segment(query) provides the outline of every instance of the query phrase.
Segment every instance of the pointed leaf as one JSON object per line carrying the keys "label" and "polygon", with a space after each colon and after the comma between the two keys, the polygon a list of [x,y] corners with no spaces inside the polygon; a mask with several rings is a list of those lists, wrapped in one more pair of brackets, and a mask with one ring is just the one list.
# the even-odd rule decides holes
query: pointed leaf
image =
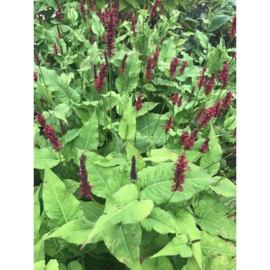
{"label": "pointed leaf", "polygon": [[56,259],[51,259],[48,263],[46,267],[46,270],[59,270],[59,265]]}
{"label": "pointed leaf", "polygon": [[173,268],[169,259],[165,257],[157,257],[159,258],[150,259],[152,258],[147,258],[143,261],[142,266],[142,270],[173,270]]}
{"label": "pointed leaf", "polygon": [[34,168],[37,169],[45,169],[45,167],[51,168],[54,167],[60,163],[59,157],[58,153],[57,155],[53,149],[45,148],[40,149],[36,148],[34,150]]}

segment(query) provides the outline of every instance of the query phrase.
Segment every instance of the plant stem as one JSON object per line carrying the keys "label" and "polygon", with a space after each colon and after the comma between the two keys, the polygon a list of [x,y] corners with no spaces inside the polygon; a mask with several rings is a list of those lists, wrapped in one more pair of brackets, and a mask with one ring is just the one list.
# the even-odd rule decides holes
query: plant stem
{"label": "plant stem", "polygon": [[[205,168],[203,169],[206,170],[215,164],[219,162],[221,162],[219,161],[221,160],[217,161],[211,164]],[[229,157],[233,155],[232,153],[230,154],[223,158],[226,159],[228,157]]]}
{"label": "plant stem", "polygon": [[193,163],[197,161],[202,155],[202,153],[201,153],[191,162]]}
{"label": "plant stem", "polygon": [[41,74],[42,79],[44,83],[45,87],[47,87],[47,85],[46,85],[44,77],[40,66],[38,66]]}
{"label": "plant stem", "polygon": [[154,134],[158,125],[159,122],[163,111],[165,106],[166,100],[166,98],[163,103],[162,109],[160,114],[156,125],[154,130],[152,134],[153,137],[154,135]]}
{"label": "plant stem", "polygon": [[164,211],[170,204],[170,201],[173,196],[174,195],[176,191],[174,191],[170,197],[168,201],[168,204],[164,207]]}
{"label": "plant stem", "polygon": [[[137,134],[137,122],[136,120],[136,124],[135,135],[134,146],[135,148]],[[138,110],[137,113],[137,117],[135,118],[138,118]]]}

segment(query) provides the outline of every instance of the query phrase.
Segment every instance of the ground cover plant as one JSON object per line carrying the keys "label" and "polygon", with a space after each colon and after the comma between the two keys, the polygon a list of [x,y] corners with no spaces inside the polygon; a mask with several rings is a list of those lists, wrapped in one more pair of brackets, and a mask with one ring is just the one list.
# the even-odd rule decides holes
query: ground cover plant
{"label": "ground cover plant", "polygon": [[207,1],[173,0],[137,1],[133,0],[109,1],[83,0],[79,1],[35,0],[34,5],[34,223],[34,270],[92,270],[104,269],[159,270],[236,269],[236,47],[236,27],[235,2],[227,0]]}

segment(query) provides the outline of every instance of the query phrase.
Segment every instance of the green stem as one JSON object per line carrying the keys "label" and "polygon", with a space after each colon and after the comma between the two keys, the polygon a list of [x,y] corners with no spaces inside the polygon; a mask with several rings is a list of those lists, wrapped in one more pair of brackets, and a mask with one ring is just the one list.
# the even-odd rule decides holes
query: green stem
{"label": "green stem", "polygon": [[156,125],[153,134],[152,132],[152,137],[153,137],[159,122],[163,111],[165,106],[166,100],[166,98],[163,103],[162,109],[160,115],[159,113],[159,117]]}
{"label": "green stem", "polygon": [[202,153],[201,153],[191,162],[193,163],[197,161],[202,155]]}
{"label": "green stem", "polygon": [[110,111],[111,125],[111,132],[113,132],[112,121],[112,111],[111,104],[111,100],[112,94],[111,96],[112,86],[111,69],[111,65],[109,63],[109,83],[110,97],[110,102],[109,100],[110,106]]}
{"label": "green stem", "polygon": [[149,91],[147,91],[147,115],[148,129],[148,136],[150,139],[150,132],[149,117]]}
{"label": "green stem", "polygon": [[175,190],[170,197],[168,201],[168,203],[164,208],[164,210],[170,205],[170,201],[173,196],[176,192]]}
{"label": "green stem", "polygon": [[[221,160],[217,161],[211,164],[205,168],[203,169],[206,170],[215,164],[219,162],[221,162],[219,161]],[[232,153],[230,154],[223,158],[226,159],[228,157],[229,157],[233,155]]]}
{"label": "green stem", "polygon": [[42,79],[44,83],[45,87],[47,87],[47,85],[46,85],[44,77],[40,66],[38,66],[41,74]]}
{"label": "green stem", "polygon": [[[135,148],[137,134],[137,122],[136,120],[136,124],[135,135],[134,146]],[[138,117],[138,110],[137,112],[137,119]]]}

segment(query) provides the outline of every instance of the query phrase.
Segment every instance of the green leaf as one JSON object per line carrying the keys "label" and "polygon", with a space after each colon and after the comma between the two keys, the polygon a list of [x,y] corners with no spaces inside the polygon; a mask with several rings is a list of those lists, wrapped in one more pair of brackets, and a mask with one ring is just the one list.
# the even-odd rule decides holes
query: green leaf
{"label": "green leaf", "polygon": [[177,160],[178,156],[178,155],[171,150],[166,148],[163,148],[159,149],[153,149],[148,157],[144,158],[145,161],[151,161],[156,163],[168,161],[173,161]]}
{"label": "green leaf", "polygon": [[104,211],[104,206],[96,202],[91,202],[93,201],[88,202],[80,201],[81,206],[84,212],[84,215],[86,219],[92,222],[96,222],[103,213]]}
{"label": "green leaf", "polygon": [[236,257],[224,256],[216,256],[216,257],[210,260],[209,270],[210,269],[214,269],[231,270],[236,270]]}
{"label": "green leaf", "polygon": [[222,52],[220,48],[221,47],[216,47],[209,53],[207,63],[206,65],[209,70],[209,73],[218,72],[219,72],[220,68],[222,64]]}
{"label": "green leaf", "polygon": [[165,63],[168,60],[172,61],[172,58],[176,57],[176,47],[174,39],[174,37],[169,37],[171,38],[166,39],[163,44],[160,53],[160,60],[164,61]]}
{"label": "green leaf", "polygon": [[175,222],[173,218],[164,210],[158,207],[155,207],[149,216],[141,222],[142,227],[147,231],[151,231],[154,230],[160,234],[177,233],[177,227]]}
{"label": "green leaf", "polygon": [[217,137],[216,136],[213,126],[211,126],[210,134],[209,135],[210,139],[209,146],[209,151],[204,154],[201,159],[200,163],[201,167],[207,170],[208,174],[212,176],[216,174],[218,171],[220,167],[220,162],[222,154],[222,149],[219,143],[219,141]]}
{"label": "green leaf", "polygon": [[[196,223],[194,217],[189,213],[190,212],[185,211],[177,213],[176,218],[175,220],[178,227],[178,231],[179,233],[188,235],[190,241],[196,240],[201,240],[201,234],[197,227],[196,228]],[[201,245],[200,241],[193,243],[192,244],[192,250],[195,258],[201,270],[202,268],[202,254]]]}
{"label": "green leaf", "polygon": [[85,219],[77,219],[79,220],[74,220],[67,223],[62,226],[53,232],[48,238],[52,238],[59,237],[66,241],[66,242],[78,245],[81,245],[89,234],[94,225],[94,223],[89,221]]}
{"label": "green leaf", "polygon": [[132,99],[130,97],[128,103],[128,104],[125,109],[123,115],[123,116],[120,122],[119,129],[119,135],[122,139],[126,140],[130,140],[133,141],[135,137],[136,127],[136,121],[135,114],[132,103]]}
{"label": "green leaf", "polygon": [[133,54],[128,56],[126,63],[126,69],[124,73],[125,74],[119,74],[119,75],[116,80],[115,85],[119,93],[123,94],[127,92],[129,93],[137,87],[139,81],[140,65],[141,61],[139,59],[137,54]]}
{"label": "green leaf", "polygon": [[76,181],[69,179],[64,179],[63,182],[71,194],[75,193],[78,189],[80,185],[80,183]]}
{"label": "green leaf", "polygon": [[218,29],[228,21],[230,17],[226,15],[216,15],[211,22],[211,24],[208,30],[209,31],[211,32],[216,30]]}
{"label": "green leaf", "polygon": [[191,248],[187,245],[188,241],[188,237],[185,235],[180,235],[175,237],[174,237],[171,242],[170,242],[161,250],[157,253],[152,256],[151,258],[154,258],[162,256],[171,256],[178,255],[178,253],[181,257],[186,258],[193,256]]}
{"label": "green leaf", "polygon": [[129,142],[126,143],[127,160],[130,160],[131,162],[132,156],[135,156],[136,160],[137,169],[140,170],[141,170],[145,167],[145,163],[143,158],[139,153],[139,152],[135,146]]}
{"label": "green leaf", "polygon": [[70,103],[78,103],[80,100],[80,96],[76,91],[66,84],[64,83],[63,79],[59,76],[55,70],[50,70],[44,67],[41,67],[41,68],[45,81],[49,88],[54,94],[59,101],[69,104]]}
{"label": "green leaf", "polygon": [[[174,176],[175,162],[171,163],[165,163],[159,164],[153,167],[147,167],[137,174],[140,180],[140,184],[142,189],[141,194],[141,199],[150,199],[156,204],[167,203],[172,193],[171,191],[171,187],[174,183],[173,180]],[[189,163],[190,171],[185,173],[186,177],[185,184],[183,184],[184,192],[175,192],[174,196],[171,199],[171,203],[178,203],[186,201],[193,197],[197,193],[206,189],[211,184],[216,181],[211,177],[203,170],[199,167]]]}
{"label": "green leaf", "polygon": [[46,267],[46,270],[59,270],[59,265],[56,259],[51,259],[48,263]]}
{"label": "green leaf", "polygon": [[40,214],[41,214],[40,204],[39,197],[40,188],[39,186],[35,192],[34,197],[34,242],[38,241],[39,239],[39,231],[41,224],[41,218]]}
{"label": "green leaf", "polygon": [[136,224],[116,225],[109,226],[105,231],[104,236],[104,242],[110,253],[116,257],[118,261],[123,263],[130,269],[138,270],[141,269],[139,258],[140,254],[140,250],[139,248],[141,241],[141,236],[142,234],[140,225],[137,222]]}
{"label": "green leaf", "polygon": [[160,257],[152,259],[148,257],[148,258],[145,259],[142,264],[142,270],[173,270],[173,268],[169,259],[165,257]]}
{"label": "green leaf", "polygon": [[37,169],[45,169],[46,167],[50,168],[54,167],[60,163],[59,156],[53,149],[45,148],[40,149],[38,148],[34,148],[34,168]]}
{"label": "green leaf", "polygon": [[91,23],[93,33],[100,37],[102,36],[105,30],[104,27],[99,18],[96,14],[92,14],[92,18]]}
{"label": "green leaf", "polygon": [[236,248],[231,242],[224,240],[221,238],[216,236],[212,236],[207,233],[203,231],[202,230],[201,236],[202,234],[201,243],[201,247],[204,255],[208,257],[212,257],[220,255],[226,255],[232,257],[236,255]]}
{"label": "green leaf", "polygon": [[143,104],[141,110],[138,111],[138,116],[140,116],[144,115],[156,107],[159,103],[149,102],[143,102]]}
{"label": "green leaf", "polygon": [[54,116],[60,120],[63,120],[68,126],[68,122],[66,118],[67,118],[70,110],[70,107],[66,104],[59,104],[53,109],[55,110],[49,110],[50,114]]}
{"label": "green leaf", "polygon": [[83,268],[79,262],[77,261],[73,261],[69,263],[67,267],[67,270],[83,270]]}
{"label": "green leaf", "polygon": [[34,270],[44,270],[46,266],[45,265],[45,260],[37,262],[34,263]]}
{"label": "green leaf", "polygon": [[68,18],[71,22],[71,25],[74,25],[76,22],[78,18],[78,14],[76,10],[73,8],[68,8],[68,13],[67,11]]}
{"label": "green leaf", "polygon": [[42,239],[34,245],[34,262],[37,262],[45,260],[44,244],[44,240]]}
{"label": "green leaf", "polygon": [[95,235],[96,235],[102,231],[110,225],[113,225],[122,222],[122,224],[130,224],[142,221],[144,219],[148,216],[153,208],[153,202],[149,200],[138,200],[139,192],[137,187],[133,184],[129,184],[123,187],[122,187],[115,193],[106,202],[106,207],[104,213],[97,221],[94,227],[85,242],[85,244],[90,243]]}
{"label": "green leaf", "polygon": [[232,116],[228,118],[224,121],[224,128],[231,131],[231,130],[235,130],[236,128],[236,117],[234,116]]}
{"label": "green leaf", "polygon": [[79,201],[68,191],[63,182],[59,179],[57,175],[52,172],[49,168],[45,168],[45,173],[43,187],[42,200],[43,198],[44,209],[47,215],[51,220],[50,222],[51,228],[59,227],[70,221],[77,219],[83,216],[83,212],[81,209]]}
{"label": "green leaf", "polygon": [[96,113],[94,113],[89,120],[85,123],[84,124],[80,130],[79,136],[75,139],[73,148],[77,149],[88,150],[96,150],[99,144],[99,138],[98,123],[98,119],[96,115]]}
{"label": "green leaf", "polygon": [[234,183],[230,180],[226,178],[222,179],[224,180],[218,181],[215,184],[211,185],[211,189],[216,193],[223,196],[228,198],[232,198],[236,197],[236,187]]}
{"label": "green leaf", "polygon": [[202,47],[206,49],[208,46],[209,39],[208,38],[204,33],[199,31],[200,30],[196,30],[195,36],[199,41]]}

